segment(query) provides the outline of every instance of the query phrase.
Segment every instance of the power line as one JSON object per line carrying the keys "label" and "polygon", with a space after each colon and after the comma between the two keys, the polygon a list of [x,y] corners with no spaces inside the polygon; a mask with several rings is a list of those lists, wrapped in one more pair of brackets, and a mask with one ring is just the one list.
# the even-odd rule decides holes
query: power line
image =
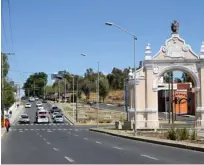
{"label": "power line", "polygon": [[7,0],[8,4],[9,13],[9,17],[10,27],[11,37],[13,48],[14,50],[14,46],[13,35],[12,29],[11,16],[10,3],[10,2],[11,1]]}
{"label": "power line", "polygon": [[2,23],[2,27],[4,35],[4,36],[6,42],[6,46],[8,42],[7,41],[6,32],[5,31],[4,20],[2,10],[1,8],[1,15]]}

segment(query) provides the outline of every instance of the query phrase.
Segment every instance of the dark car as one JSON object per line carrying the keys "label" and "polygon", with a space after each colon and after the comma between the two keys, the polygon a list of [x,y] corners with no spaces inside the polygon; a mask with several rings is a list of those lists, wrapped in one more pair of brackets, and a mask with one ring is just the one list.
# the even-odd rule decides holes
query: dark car
{"label": "dark car", "polygon": [[47,99],[46,101],[45,99],[41,102],[46,103],[47,103]]}

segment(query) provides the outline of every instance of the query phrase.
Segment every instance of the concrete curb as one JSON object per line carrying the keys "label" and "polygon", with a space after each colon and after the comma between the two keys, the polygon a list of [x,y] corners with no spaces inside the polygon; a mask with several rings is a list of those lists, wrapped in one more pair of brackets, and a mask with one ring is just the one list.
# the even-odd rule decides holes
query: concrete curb
{"label": "concrete curb", "polygon": [[199,146],[195,146],[194,144],[185,142],[180,142],[168,140],[153,138],[145,137],[141,137],[143,136],[137,137],[131,136],[114,133],[107,130],[101,129],[90,128],[89,131],[97,132],[102,133],[108,134],[110,135],[119,137],[128,139],[141,141],[151,143],[163,145],[174,147],[186,149],[199,151],[204,152],[204,145],[203,147]]}
{"label": "concrete curb", "polygon": [[[1,128],[1,138],[5,135],[6,131],[6,129],[5,128]],[[3,130],[3,131],[2,132],[2,130]]]}

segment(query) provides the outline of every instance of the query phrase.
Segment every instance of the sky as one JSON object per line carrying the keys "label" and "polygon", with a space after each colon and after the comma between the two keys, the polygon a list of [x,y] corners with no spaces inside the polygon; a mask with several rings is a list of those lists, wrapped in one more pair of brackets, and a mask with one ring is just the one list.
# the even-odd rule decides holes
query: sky
{"label": "sky", "polygon": [[[201,44],[204,39],[204,0],[191,1],[175,0],[168,1],[160,0],[79,0],[2,0],[2,37],[1,35],[3,52],[14,52],[15,55],[9,57],[10,68],[9,77],[14,81],[23,84],[28,77],[33,72],[45,72],[49,74],[62,70],[66,70],[74,74],[83,75],[87,68],[92,68],[97,72],[97,61],[100,61],[100,70],[106,74],[111,72],[113,67],[124,69],[134,64],[133,57],[133,39],[127,34],[114,27],[106,26],[104,22],[111,22],[119,25],[137,36],[136,47],[136,54],[137,66],[140,61],[144,59],[144,54],[147,43],[151,43],[152,55],[156,54],[160,48],[171,35],[170,25],[173,20],[178,20],[180,24],[179,35],[192,47],[193,51],[199,55]],[[87,57],[80,56],[81,52],[87,54]],[[10,5],[10,17],[9,14],[8,1]],[[49,83],[51,83],[51,79],[49,75]],[[10,19],[11,17],[11,28],[10,25]]]}

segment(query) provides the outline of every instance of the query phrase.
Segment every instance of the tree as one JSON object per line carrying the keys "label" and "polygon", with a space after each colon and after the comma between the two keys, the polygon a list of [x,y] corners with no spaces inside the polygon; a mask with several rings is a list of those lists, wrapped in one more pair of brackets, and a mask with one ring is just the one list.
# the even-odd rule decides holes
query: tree
{"label": "tree", "polygon": [[183,81],[181,79],[176,77],[175,79],[174,77],[174,82],[177,83],[181,83]]}
{"label": "tree", "polygon": [[28,96],[34,96],[34,95],[39,97],[43,96],[44,89],[44,85],[45,87],[47,83],[47,74],[43,72],[38,72],[40,73],[36,73],[32,75],[30,75],[30,76],[26,81],[24,84],[23,88],[25,91],[25,95]]}
{"label": "tree", "polygon": [[191,79],[191,75],[190,77],[187,73],[183,72],[182,75],[181,79],[182,79],[183,82],[191,82],[192,84],[192,86],[194,86],[194,82],[192,78]]}
{"label": "tree", "polygon": [[103,103],[105,99],[108,94],[109,90],[109,84],[107,78],[103,77],[105,78],[101,78],[99,82],[99,94],[101,98],[102,96],[103,101]]}
{"label": "tree", "polygon": [[7,76],[9,69],[8,57],[7,56],[5,53],[1,53],[2,59],[2,66],[1,66],[3,70],[3,74],[1,78],[2,82],[1,85],[2,83],[2,97],[1,101],[2,111],[5,108],[9,108],[15,101],[14,93],[15,89],[14,84],[13,82],[9,82],[6,77],[7,77]]}

